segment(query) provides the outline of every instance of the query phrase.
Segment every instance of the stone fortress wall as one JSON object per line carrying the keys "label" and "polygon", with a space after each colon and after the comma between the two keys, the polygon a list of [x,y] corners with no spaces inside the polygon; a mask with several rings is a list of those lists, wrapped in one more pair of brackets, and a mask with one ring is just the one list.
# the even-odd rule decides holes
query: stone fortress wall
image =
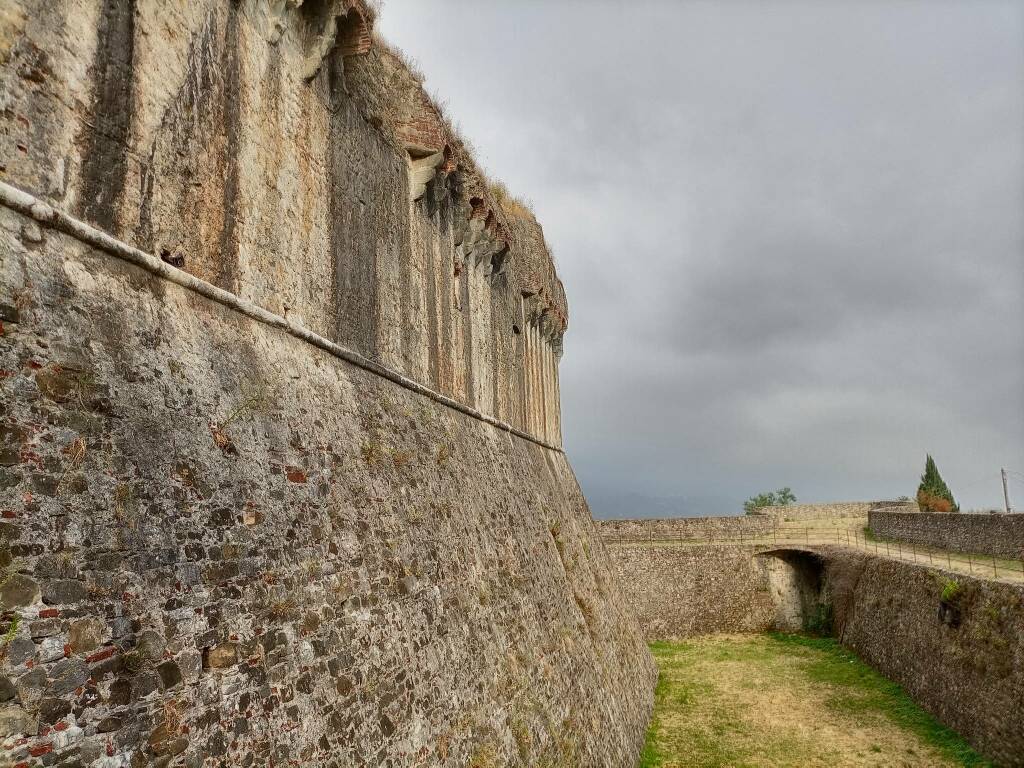
{"label": "stone fortress wall", "polygon": [[0,13],[1,178],[0,236],[0,764],[117,766],[298,765],[337,766],[633,766],[643,742],[656,672],[559,442],[557,362],[568,312],[537,222],[505,211],[402,60],[372,35],[370,10],[353,2],[75,0],[64,4],[19,0]]}
{"label": "stone fortress wall", "polygon": [[[902,685],[918,703],[966,738],[976,748],[999,765],[1024,766],[1024,731],[1020,727],[1018,703],[1024,684],[1024,586],[984,580],[831,545],[714,544],[674,543],[663,520],[649,520],[652,532],[645,537],[642,520],[630,520],[627,539],[608,535],[618,521],[600,522],[620,585],[648,640],[673,640],[715,632],[756,632],[776,628],[795,630],[819,603],[831,606],[836,637],[884,675]],[[956,601],[960,623],[945,622],[938,611],[943,590],[950,580],[958,584]],[[686,530],[721,536],[716,519],[706,519],[710,528],[701,529],[701,519],[686,523]],[[846,505],[840,505],[836,513],[844,515]]]}
{"label": "stone fortress wall", "polygon": [[568,308],[539,224],[528,214],[495,198],[470,154],[400,56],[372,35],[372,11],[353,0],[217,0],[160,2],[77,0],[63,5],[19,0],[3,15],[5,117],[0,141],[4,180],[184,270],[551,444],[560,444],[558,365]]}
{"label": "stone fortress wall", "polygon": [[956,514],[892,511],[884,509],[873,509],[869,516],[869,525],[873,535],[879,538],[941,548],[963,553],[984,554],[1024,560],[1024,513],[1000,513]]}

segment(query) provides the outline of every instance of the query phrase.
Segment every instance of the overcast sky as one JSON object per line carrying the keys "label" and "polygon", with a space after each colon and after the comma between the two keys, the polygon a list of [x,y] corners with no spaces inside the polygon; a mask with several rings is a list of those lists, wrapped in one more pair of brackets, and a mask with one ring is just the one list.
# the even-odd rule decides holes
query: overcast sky
{"label": "overcast sky", "polygon": [[928,451],[964,508],[1001,506],[1000,466],[1023,473],[1011,480],[1011,494],[1024,509],[1024,2],[779,1],[649,2],[386,0],[378,28],[417,61],[487,169],[535,206],[568,293],[571,318],[561,368],[565,447],[597,515],[730,513],[754,493],[788,484],[801,501],[858,500],[913,495]]}

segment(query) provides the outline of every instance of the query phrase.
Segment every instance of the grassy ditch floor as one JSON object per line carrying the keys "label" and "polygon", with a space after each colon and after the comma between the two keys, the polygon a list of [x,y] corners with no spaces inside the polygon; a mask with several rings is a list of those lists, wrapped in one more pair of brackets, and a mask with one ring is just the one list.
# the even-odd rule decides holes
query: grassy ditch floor
{"label": "grassy ditch floor", "polygon": [[652,643],[651,648],[660,670],[655,709],[640,768],[752,767],[771,766],[929,766],[989,766],[958,735],[944,727],[912,701],[899,686],[881,676],[832,639],[775,633],[751,636],[715,636],[676,643]]}

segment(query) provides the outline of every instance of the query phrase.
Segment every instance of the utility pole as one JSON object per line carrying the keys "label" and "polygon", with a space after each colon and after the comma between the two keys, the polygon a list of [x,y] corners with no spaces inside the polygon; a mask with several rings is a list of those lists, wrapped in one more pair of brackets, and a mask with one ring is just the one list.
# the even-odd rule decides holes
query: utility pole
{"label": "utility pole", "polygon": [[1011,513],[1011,508],[1008,493],[1007,476],[1007,472],[1005,468],[1001,468],[1001,472],[1005,509],[1006,513]]}

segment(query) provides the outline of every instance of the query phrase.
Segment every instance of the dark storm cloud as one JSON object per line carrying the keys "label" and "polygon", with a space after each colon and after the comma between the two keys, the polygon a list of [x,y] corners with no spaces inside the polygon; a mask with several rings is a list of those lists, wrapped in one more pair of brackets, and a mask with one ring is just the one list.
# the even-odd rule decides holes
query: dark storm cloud
{"label": "dark storm cloud", "polygon": [[[1024,468],[1024,7],[1017,2],[645,2],[430,2],[387,0],[380,29],[418,61],[490,171],[535,203],[569,295],[571,319],[562,369],[565,443],[586,491],[600,512],[631,513],[684,507],[692,513],[734,511],[744,496],[788,484],[805,500],[911,495],[928,450],[966,507],[999,504],[998,467]],[[1024,485],[1013,489],[1024,507]]]}

